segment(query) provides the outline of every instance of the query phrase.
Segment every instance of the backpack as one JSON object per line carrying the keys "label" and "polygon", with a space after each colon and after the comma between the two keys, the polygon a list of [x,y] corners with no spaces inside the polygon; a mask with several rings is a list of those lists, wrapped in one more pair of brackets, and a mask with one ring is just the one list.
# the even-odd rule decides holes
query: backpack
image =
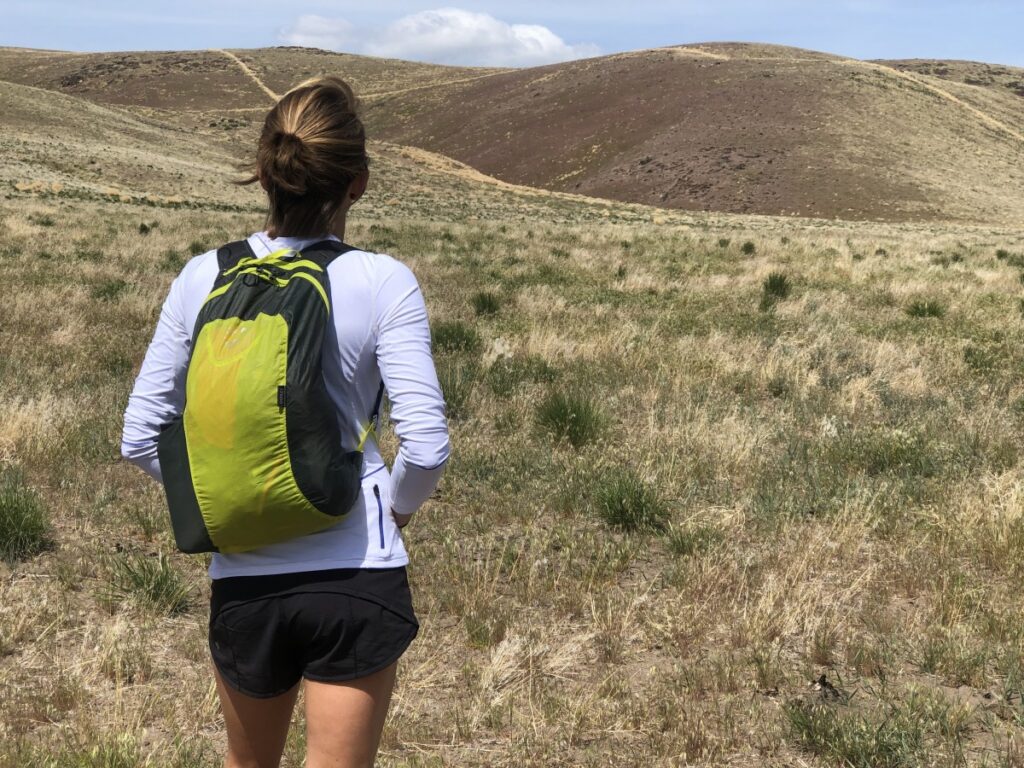
{"label": "backpack", "polygon": [[327,393],[320,356],[332,309],[327,267],[337,256],[354,248],[328,239],[298,252],[286,248],[257,259],[247,241],[233,242],[217,250],[219,274],[196,319],[187,371],[184,412],[160,430],[158,453],[177,548],[184,552],[241,552],[322,530],[343,520],[359,496],[363,444],[374,430],[383,392],[382,383],[370,419],[355,451],[344,451],[335,408]]}

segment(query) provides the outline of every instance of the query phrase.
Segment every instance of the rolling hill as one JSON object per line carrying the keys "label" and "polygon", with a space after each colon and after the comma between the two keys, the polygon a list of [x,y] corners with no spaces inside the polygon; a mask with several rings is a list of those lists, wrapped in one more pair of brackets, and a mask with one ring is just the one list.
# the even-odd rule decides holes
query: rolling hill
{"label": "rolling hill", "polygon": [[[982,222],[1015,225],[1024,220],[1024,70],[969,62],[911,61],[866,62],[786,47],[743,44],[711,44],[646,50],[519,70],[444,67],[299,48],[184,52],[84,54],[0,48],[0,80],[95,103],[207,147],[188,158],[210,153],[236,161],[251,144],[265,108],[289,85],[320,72],[339,74],[354,84],[362,98],[371,137],[443,156],[495,179],[512,184],[672,209],[851,219]],[[54,141],[76,141],[65,133]]]}
{"label": "rolling hill", "polygon": [[495,176],[514,182],[681,209],[790,214],[836,218],[1021,220],[1024,185],[1024,101],[1014,91],[950,82],[929,74],[909,74],[885,65],[768,46],[714,45],[653,50],[509,72],[420,92],[414,100],[398,95],[373,102],[368,112],[372,131],[391,141],[420,146],[451,156]]}

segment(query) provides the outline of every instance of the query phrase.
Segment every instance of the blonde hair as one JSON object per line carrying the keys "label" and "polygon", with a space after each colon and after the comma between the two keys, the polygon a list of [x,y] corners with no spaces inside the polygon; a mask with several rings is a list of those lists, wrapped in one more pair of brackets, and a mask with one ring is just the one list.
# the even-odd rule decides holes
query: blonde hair
{"label": "blonde hair", "polygon": [[327,76],[305,81],[285,94],[266,116],[258,145],[252,176],[238,183],[249,184],[260,180],[268,195],[267,228],[279,236],[310,237],[328,233],[352,181],[368,167],[364,127],[359,116],[359,103],[351,87],[340,78]]}

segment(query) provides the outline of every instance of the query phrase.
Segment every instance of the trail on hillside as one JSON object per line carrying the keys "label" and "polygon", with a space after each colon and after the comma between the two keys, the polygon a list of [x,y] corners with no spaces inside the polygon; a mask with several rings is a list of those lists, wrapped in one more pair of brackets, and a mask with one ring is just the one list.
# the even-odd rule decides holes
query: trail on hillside
{"label": "trail on hillside", "polygon": [[373,98],[379,98],[402,94],[420,90],[445,86],[454,84],[470,82],[489,78],[512,70],[499,70],[501,71],[491,72],[481,75],[437,82],[388,91],[375,92],[360,94],[360,98],[364,99]]}
{"label": "trail on hillside", "polygon": [[224,55],[238,65],[247,76],[255,82],[257,86],[276,102],[281,97],[267,86],[251,68],[247,64],[234,54],[227,50],[223,49],[213,49],[218,53]]}
{"label": "trail on hillside", "polygon": [[880,71],[884,74],[906,80],[921,86],[938,96],[965,109],[991,128],[1000,131],[1017,140],[1024,143],[1024,134],[983,111],[964,101],[954,94],[927,81],[917,76],[895,68],[871,62],[853,59],[844,59],[839,62],[843,64],[861,66]]}

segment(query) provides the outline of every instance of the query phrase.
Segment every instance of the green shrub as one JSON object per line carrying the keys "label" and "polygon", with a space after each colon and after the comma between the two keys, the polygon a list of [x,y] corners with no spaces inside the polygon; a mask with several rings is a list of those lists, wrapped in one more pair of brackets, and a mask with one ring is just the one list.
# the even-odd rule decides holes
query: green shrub
{"label": "green shrub", "polygon": [[661,531],[665,529],[668,515],[667,510],[654,488],[650,486],[631,469],[616,469],[597,480],[594,490],[594,498],[598,513],[607,524],[629,532],[650,531]]}
{"label": "green shrub", "polygon": [[745,255],[753,255],[756,251],[756,245],[751,241],[745,241],[741,247],[741,252]]}
{"label": "green shrub", "polygon": [[476,315],[492,315],[497,313],[500,308],[500,298],[493,292],[482,291],[474,295],[472,301]]}
{"label": "green shrub", "polygon": [[440,352],[477,352],[481,346],[481,340],[476,330],[468,326],[460,320],[434,323],[431,329],[432,344],[435,351]]}
{"label": "green shrub", "polygon": [[105,592],[100,596],[111,605],[129,602],[137,604],[158,614],[171,615],[184,612],[189,606],[190,591],[165,554],[161,553],[156,557],[141,555],[119,555],[110,564],[109,580]]}
{"label": "green shrub", "polygon": [[778,302],[787,299],[791,292],[792,286],[788,278],[784,273],[776,272],[772,272],[764,280],[762,286],[762,294],[760,304],[760,310],[765,311],[773,307]]}
{"label": "green shrub", "polygon": [[728,247],[731,242],[729,238],[720,238],[717,243],[719,248],[724,248]]}
{"label": "green shrub", "polygon": [[210,248],[206,241],[202,240],[195,240],[190,243],[188,247],[188,252],[192,254],[201,254],[207,252]]}
{"label": "green shrub", "polygon": [[604,418],[597,403],[587,395],[574,392],[553,391],[537,404],[536,423],[558,440],[564,439],[577,448],[597,438],[604,425]]}
{"label": "green shrub", "polygon": [[919,318],[940,318],[944,316],[945,310],[942,304],[936,300],[928,299],[919,299],[911,302],[907,307],[905,311],[908,316]]}
{"label": "green shrub", "polygon": [[47,548],[50,543],[50,527],[47,514],[41,499],[36,492],[27,486],[20,471],[12,469],[0,470],[0,558],[9,562],[21,560],[31,557]]}

